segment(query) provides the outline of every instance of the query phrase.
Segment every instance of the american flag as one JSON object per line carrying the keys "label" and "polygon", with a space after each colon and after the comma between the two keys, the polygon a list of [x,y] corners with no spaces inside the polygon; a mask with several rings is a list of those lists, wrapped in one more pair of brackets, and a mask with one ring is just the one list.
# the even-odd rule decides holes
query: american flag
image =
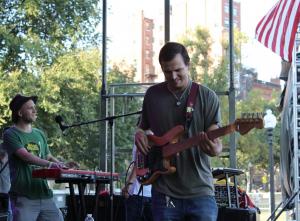
{"label": "american flag", "polygon": [[293,50],[295,37],[300,19],[300,0],[279,0],[273,8],[261,19],[256,28],[256,39],[274,52],[281,56],[283,60],[290,61],[292,60],[292,52]]}

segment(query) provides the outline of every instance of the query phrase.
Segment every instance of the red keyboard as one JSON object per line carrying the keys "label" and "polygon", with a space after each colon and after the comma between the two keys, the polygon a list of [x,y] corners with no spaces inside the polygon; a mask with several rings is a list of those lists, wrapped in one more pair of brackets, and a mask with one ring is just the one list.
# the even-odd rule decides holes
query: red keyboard
{"label": "red keyboard", "polygon": [[[54,180],[63,182],[64,181],[78,180],[87,181],[101,181],[101,180],[105,181],[110,179],[111,177],[111,173],[109,172],[93,171],[82,170],[68,169],[50,168],[52,169],[36,169],[32,171],[32,176],[33,178],[54,179]],[[112,177],[114,181],[119,179],[119,174],[117,173],[112,173]]]}

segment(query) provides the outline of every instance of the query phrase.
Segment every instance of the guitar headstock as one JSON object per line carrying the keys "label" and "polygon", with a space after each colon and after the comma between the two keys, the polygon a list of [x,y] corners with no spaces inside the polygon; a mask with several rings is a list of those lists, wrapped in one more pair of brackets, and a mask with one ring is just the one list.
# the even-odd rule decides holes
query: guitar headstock
{"label": "guitar headstock", "polygon": [[263,113],[243,113],[241,118],[236,119],[234,123],[236,131],[237,131],[242,135],[243,135],[249,132],[252,128],[262,129],[264,125],[263,120]]}

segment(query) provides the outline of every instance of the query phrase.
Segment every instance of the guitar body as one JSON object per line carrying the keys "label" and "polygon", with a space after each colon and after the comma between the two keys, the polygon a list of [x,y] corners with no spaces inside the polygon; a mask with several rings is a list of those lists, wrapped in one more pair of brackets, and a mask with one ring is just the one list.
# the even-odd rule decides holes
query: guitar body
{"label": "guitar body", "polygon": [[[137,179],[140,183],[145,185],[153,183],[160,175],[164,175],[169,174],[176,172],[176,168],[172,166],[170,160],[174,155],[191,147],[197,145],[202,141],[198,134],[194,136],[179,142],[179,138],[180,138],[184,131],[184,127],[180,125],[173,128],[161,137],[159,137],[152,135],[148,135],[147,137],[150,144],[151,148],[148,154],[144,155],[137,150],[135,162]],[[254,116],[246,118],[238,119],[232,124],[213,130],[206,132],[207,135],[210,140],[232,133],[236,131],[243,135],[247,133],[252,129],[255,128],[259,129],[263,128],[263,121],[261,117],[260,118],[257,113],[257,117]]]}
{"label": "guitar body", "polygon": [[[165,175],[173,173],[177,170],[176,169],[173,165],[171,167],[170,158],[160,158],[161,154],[156,151],[150,151],[150,153],[149,154],[145,156],[141,154],[144,162],[144,167],[141,167],[141,164],[137,166],[136,172],[138,181],[142,184],[144,185],[148,185],[153,183],[160,175]],[[154,149],[160,149],[160,147],[151,147]]]}
{"label": "guitar body", "polygon": [[177,169],[171,165],[170,161],[171,157],[163,157],[162,151],[162,147],[169,144],[178,142],[179,139],[184,131],[184,127],[180,125],[173,128],[161,137],[158,137],[154,135],[147,135],[148,139],[151,146],[151,150],[147,155],[143,155],[140,151],[137,150],[136,158],[135,163],[136,161],[136,172],[137,178],[140,183],[144,185],[152,184],[160,175],[164,175],[174,173]]}

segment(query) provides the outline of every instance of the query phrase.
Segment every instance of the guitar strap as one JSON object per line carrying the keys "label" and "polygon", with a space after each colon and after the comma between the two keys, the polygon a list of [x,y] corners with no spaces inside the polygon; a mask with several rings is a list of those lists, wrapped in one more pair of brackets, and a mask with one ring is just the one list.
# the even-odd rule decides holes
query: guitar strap
{"label": "guitar strap", "polygon": [[185,129],[187,132],[189,128],[191,123],[194,109],[194,106],[196,102],[196,98],[199,90],[199,84],[192,82],[190,93],[187,101],[186,114],[186,122]]}

